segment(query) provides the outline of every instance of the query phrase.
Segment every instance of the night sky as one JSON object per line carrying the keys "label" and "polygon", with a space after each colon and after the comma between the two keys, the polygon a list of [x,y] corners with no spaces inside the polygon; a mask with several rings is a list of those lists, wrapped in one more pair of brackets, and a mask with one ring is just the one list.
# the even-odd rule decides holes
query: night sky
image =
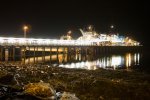
{"label": "night sky", "polygon": [[88,26],[89,25],[94,25],[96,31],[101,32],[106,32],[109,30],[109,26],[113,24],[115,26],[115,30],[121,34],[119,35],[126,35],[131,37],[137,40],[142,42],[144,44],[148,44],[148,28],[146,27],[148,24],[148,3],[143,1],[134,1],[128,0],[130,1],[124,0],[126,1],[119,0],[121,1],[111,0],[110,1],[104,0],[46,0],[19,0],[21,1],[13,0],[6,0],[0,2],[0,36],[8,36],[23,37],[23,35],[22,26],[26,24],[30,26],[30,30],[27,35],[28,37],[45,38],[58,38],[69,30],[73,30],[73,36],[76,37],[80,36],[79,28],[84,28]]}

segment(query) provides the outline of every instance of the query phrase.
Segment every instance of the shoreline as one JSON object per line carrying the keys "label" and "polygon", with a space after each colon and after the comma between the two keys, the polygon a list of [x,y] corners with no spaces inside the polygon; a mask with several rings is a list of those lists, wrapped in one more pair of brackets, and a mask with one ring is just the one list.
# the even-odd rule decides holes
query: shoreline
{"label": "shoreline", "polygon": [[[62,92],[66,91],[68,92],[75,93],[78,98],[82,100],[94,100],[98,99],[102,100],[113,99],[136,99],[140,100],[144,99],[146,100],[150,98],[150,74],[141,72],[134,71],[120,70],[113,70],[99,69],[95,70],[75,69],[67,69],[58,67],[54,67],[46,65],[36,65],[28,66],[24,65],[21,65],[17,66],[7,66],[6,70],[0,70],[0,84],[4,84],[1,81],[2,77],[3,77],[9,74],[14,75],[18,74],[19,76],[17,80],[20,84],[22,84],[22,86],[26,85],[30,83],[37,83],[41,81],[48,83],[57,91],[55,92]],[[10,86],[15,87],[16,84],[12,84],[11,81],[7,83]],[[21,85],[20,86],[16,86],[22,89]]]}

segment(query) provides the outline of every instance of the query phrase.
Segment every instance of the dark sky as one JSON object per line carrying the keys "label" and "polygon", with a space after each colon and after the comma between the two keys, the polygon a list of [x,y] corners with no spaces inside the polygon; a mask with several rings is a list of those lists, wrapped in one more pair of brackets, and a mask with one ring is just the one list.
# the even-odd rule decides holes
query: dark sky
{"label": "dark sky", "polygon": [[81,35],[78,29],[86,27],[88,25],[93,24],[97,32],[105,32],[109,30],[109,25],[113,24],[118,32],[122,35],[127,35],[132,37],[144,43],[148,38],[148,32],[146,27],[148,24],[148,3],[144,2],[145,1],[117,0],[119,1],[113,0],[108,1],[106,0],[17,0],[5,0],[1,0],[0,3],[0,36],[16,36],[23,37],[23,35],[22,26],[25,24],[30,25],[31,29],[29,33],[28,32],[28,37],[54,38],[58,38],[69,30],[73,30],[73,36],[77,37]]}

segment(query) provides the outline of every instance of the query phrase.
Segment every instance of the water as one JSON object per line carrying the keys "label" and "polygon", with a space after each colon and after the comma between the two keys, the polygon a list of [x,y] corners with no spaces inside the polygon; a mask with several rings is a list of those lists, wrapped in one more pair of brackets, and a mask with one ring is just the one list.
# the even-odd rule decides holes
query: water
{"label": "water", "polygon": [[44,56],[35,57],[21,58],[15,58],[14,62],[9,59],[7,59],[3,60],[7,63],[10,62],[8,63],[16,64],[14,63],[23,64],[28,64],[26,65],[33,64],[45,64],[59,67],[70,68],[78,68],[83,69],[94,70],[100,68],[115,70],[120,69],[124,69],[128,70],[135,69],[139,69],[141,66],[143,57],[143,53],[137,52],[128,52],[124,53],[118,53],[114,54],[110,53],[104,54],[95,54],[91,55],[79,54],[74,54],[70,55],[66,54],[56,54]]}
{"label": "water", "polygon": [[79,68],[91,70],[94,70],[98,68],[111,69],[113,70],[118,69],[130,69],[131,66],[139,66],[140,64],[140,53],[128,53],[124,54],[116,54],[102,55],[98,55],[100,56],[95,59],[96,60],[92,60],[91,61],[90,56],[88,56],[89,58],[89,60],[87,60],[88,58],[83,61],[84,60],[82,60],[78,62],[74,62],[63,64],[59,64],[59,67],[70,68]]}

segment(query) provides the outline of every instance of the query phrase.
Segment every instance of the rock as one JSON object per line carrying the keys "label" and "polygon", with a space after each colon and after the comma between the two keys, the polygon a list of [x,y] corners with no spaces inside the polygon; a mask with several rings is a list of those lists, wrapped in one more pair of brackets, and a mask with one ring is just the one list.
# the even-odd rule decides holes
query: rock
{"label": "rock", "polygon": [[0,100],[1,100],[2,97],[7,97],[12,96],[16,95],[14,96],[18,95],[22,95],[23,90],[22,89],[18,89],[10,86],[4,85],[0,85]]}
{"label": "rock", "polygon": [[0,82],[1,84],[10,85],[15,85],[16,83],[15,79],[14,81],[14,76],[10,74],[6,75],[0,78]]}
{"label": "rock", "polygon": [[62,93],[61,92],[57,92],[56,95],[57,99],[60,99],[62,97]]}
{"label": "rock", "polygon": [[35,96],[41,99],[51,99],[49,100],[54,99],[56,98],[56,94],[54,89],[51,87],[49,83],[40,82],[38,83],[30,83],[24,86],[25,91],[24,89],[25,94],[27,94]]}
{"label": "rock", "polygon": [[74,95],[76,94],[72,94],[68,92],[64,92],[61,97],[60,100],[80,100]]}

